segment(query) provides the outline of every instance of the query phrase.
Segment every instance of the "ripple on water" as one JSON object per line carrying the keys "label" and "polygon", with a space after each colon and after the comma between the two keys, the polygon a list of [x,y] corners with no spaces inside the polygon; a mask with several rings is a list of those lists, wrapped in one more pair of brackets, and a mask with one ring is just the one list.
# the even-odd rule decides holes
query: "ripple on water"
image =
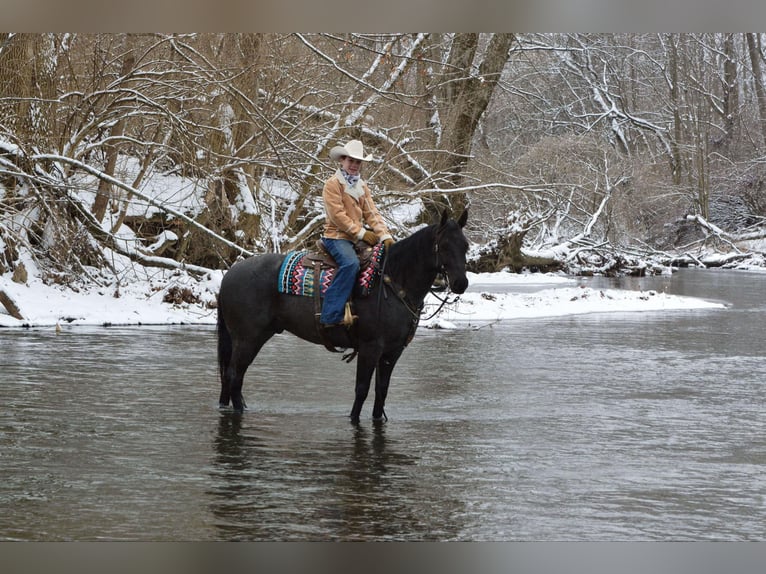
{"label": "ripple on water", "polygon": [[0,496],[0,538],[10,540],[758,540],[766,537],[765,430],[766,369],[762,348],[762,285],[741,276],[685,274],[679,278],[686,293],[732,301],[732,308],[722,311],[574,317],[506,322],[476,331],[420,332],[397,365],[387,403],[388,425],[371,424],[369,398],[359,428],[348,424],[355,368],[321,349],[285,335],[270,341],[245,379],[245,396],[251,409],[242,417],[218,409],[214,330],[186,327],[161,328],[66,329],[58,338],[41,331],[3,331],[0,427],[3,486]]}

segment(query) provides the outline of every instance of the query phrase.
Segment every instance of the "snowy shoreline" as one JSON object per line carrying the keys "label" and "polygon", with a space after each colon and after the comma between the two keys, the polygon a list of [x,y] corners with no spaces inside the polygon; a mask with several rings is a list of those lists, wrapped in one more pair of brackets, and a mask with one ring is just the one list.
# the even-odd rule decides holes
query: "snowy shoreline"
{"label": "snowy shoreline", "polygon": [[[82,288],[79,292],[62,286],[46,285],[36,277],[23,284],[12,282],[9,275],[0,276],[0,289],[16,303],[24,319],[13,318],[0,304],[0,327],[42,328],[46,327],[89,326],[210,325],[216,323],[215,297],[223,275],[223,271],[212,272],[205,281],[198,281],[176,271],[160,274],[150,279],[106,287]],[[453,293],[449,295],[450,303],[429,319],[441,303],[429,294],[420,326],[424,328],[465,328],[505,320],[560,316],[577,314],[726,308],[723,303],[696,298],[671,295],[654,291],[637,291],[618,289],[596,289],[579,286],[574,278],[555,275],[501,273],[469,274],[470,290],[457,298]],[[178,292],[188,288],[194,302],[167,303],[163,301],[173,287]]]}

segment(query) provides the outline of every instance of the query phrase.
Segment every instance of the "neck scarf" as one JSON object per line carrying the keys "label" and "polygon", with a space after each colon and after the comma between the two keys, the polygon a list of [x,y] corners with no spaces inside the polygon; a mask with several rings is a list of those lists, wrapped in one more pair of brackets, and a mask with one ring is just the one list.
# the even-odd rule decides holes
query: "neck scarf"
{"label": "neck scarf", "polygon": [[357,175],[352,175],[348,173],[343,169],[341,168],[340,170],[344,178],[348,184],[349,186],[353,188],[359,180],[361,176]]}

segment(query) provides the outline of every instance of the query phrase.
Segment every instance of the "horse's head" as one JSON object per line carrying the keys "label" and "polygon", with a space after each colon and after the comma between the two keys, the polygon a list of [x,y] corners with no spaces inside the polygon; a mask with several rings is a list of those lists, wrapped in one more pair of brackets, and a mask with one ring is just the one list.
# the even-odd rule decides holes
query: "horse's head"
{"label": "horse's head", "polygon": [[468,214],[467,208],[457,220],[451,219],[446,208],[442,214],[441,221],[437,227],[435,247],[437,258],[437,263],[448,279],[450,289],[455,293],[460,294],[464,293],[468,286],[468,280],[466,276],[466,255],[468,248],[468,242],[462,231],[466,223]]}

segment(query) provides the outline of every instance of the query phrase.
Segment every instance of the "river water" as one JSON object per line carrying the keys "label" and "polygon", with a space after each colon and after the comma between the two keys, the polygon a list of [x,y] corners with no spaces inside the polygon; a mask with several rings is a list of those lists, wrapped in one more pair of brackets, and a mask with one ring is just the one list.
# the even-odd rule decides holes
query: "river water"
{"label": "river water", "polygon": [[[763,333],[766,322],[766,274],[684,270],[670,277],[620,280],[620,287],[658,290],[726,301],[727,309],[649,313],[624,313],[507,321],[476,330],[420,331],[395,370],[387,405],[388,423],[377,425],[370,420],[371,397],[356,428],[348,423],[355,365],[286,334],[277,336],[265,347],[245,378],[245,396],[251,409],[242,417],[216,409],[218,388],[212,327],[70,328],[57,335],[50,329],[0,331],[0,540],[766,540],[766,354]],[[581,281],[596,287],[615,286],[615,280],[594,278]]]}

